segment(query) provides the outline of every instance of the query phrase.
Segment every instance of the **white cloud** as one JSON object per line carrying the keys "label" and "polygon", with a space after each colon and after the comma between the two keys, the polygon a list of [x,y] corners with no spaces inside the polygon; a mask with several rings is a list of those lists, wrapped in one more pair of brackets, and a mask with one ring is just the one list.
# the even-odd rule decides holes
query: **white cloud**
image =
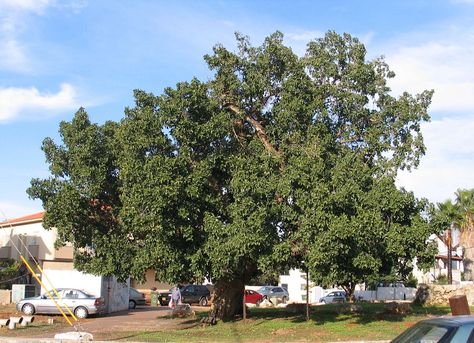
{"label": "white cloud", "polygon": [[32,52],[28,48],[32,45],[30,32],[35,29],[34,22],[34,17],[43,15],[49,8],[53,8],[66,11],[79,12],[86,4],[86,0],[0,0],[0,70],[4,70],[22,73],[29,73],[37,68],[37,66],[32,66],[36,63]]}
{"label": "white cloud", "polygon": [[46,117],[61,111],[79,108],[77,97],[77,93],[73,86],[65,83],[60,86],[60,90],[56,94],[46,93],[42,93],[36,88],[0,88],[0,122],[10,121],[26,115],[24,114],[34,113],[36,117],[33,119],[38,119],[38,115]]}
{"label": "white cloud", "polygon": [[324,32],[320,31],[303,31],[293,32],[284,32],[284,37],[285,43],[292,47],[293,52],[299,56],[304,56],[306,52],[307,46],[309,42],[324,36]]}
{"label": "white cloud", "polygon": [[0,40],[0,70],[8,70],[18,72],[27,72],[31,70],[31,64],[27,56],[26,50],[24,46],[11,36],[3,40]]}
{"label": "white cloud", "polygon": [[446,118],[432,121],[423,125],[422,129],[427,149],[427,153],[423,158],[418,169],[411,172],[405,172],[400,173],[397,182],[400,186],[404,186],[408,190],[414,191],[415,195],[419,197],[425,197],[434,202],[440,202],[453,197],[455,191],[459,188],[474,188],[474,177],[472,172],[474,169],[474,144],[472,144],[472,132],[474,132],[474,116],[464,116],[466,117]]}
{"label": "white cloud", "polygon": [[434,89],[435,93],[430,111],[472,111],[474,107],[474,65],[471,60],[474,53],[474,29],[451,26],[428,34],[413,34],[414,38],[404,37],[405,41],[393,43],[384,47],[384,51],[388,52],[386,59],[396,76],[389,83],[395,94],[399,94],[405,90],[411,93],[418,93],[426,89]]}
{"label": "white cloud", "polygon": [[0,0],[0,70],[5,70],[17,72],[29,72],[32,68],[29,60],[27,56],[27,52],[25,46],[18,39],[18,37],[24,28],[26,20],[22,15],[13,11],[9,11],[4,1]]}
{"label": "white cloud", "polygon": [[41,13],[47,6],[51,4],[51,0],[0,0],[0,9],[7,10],[25,11],[29,11],[37,13]]}
{"label": "white cloud", "polygon": [[[325,36],[326,32],[323,31],[311,30],[306,31],[302,30],[300,31],[284,31],[284,37],[285,43],[289,45],[295,53],[299,56],[305,55],[307,48],[308,42],[316,40]],[[368,45],[372,40],[375,35],[374,31],[370,31],[359,35],[355,34],[354,33],[353,37],[357,37],[363,44]]]}
{"label": "white cloud", "polygon": [[323,37],[324,36],[324,32],[320,31],[302,31],[298,32],[289,32],[285,34],[285,38],[286,37],[291,40],[296,41],[302,41],[306,44],[312,40]]}

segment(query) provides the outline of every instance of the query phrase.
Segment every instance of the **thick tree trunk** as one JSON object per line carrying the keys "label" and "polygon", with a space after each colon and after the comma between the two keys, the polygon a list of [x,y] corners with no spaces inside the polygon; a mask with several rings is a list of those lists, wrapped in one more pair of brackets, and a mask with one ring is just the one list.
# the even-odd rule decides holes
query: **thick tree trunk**
{"label": "thick tree trunk", "polygon": [[209,323],[214,323],[218,318],[224,321],[232,319],[239,315],[243,315],[243,301],[242,301],[244,289],[244,283],[240,280],[225,281],[221,280],[215,282],[213,296],[212,294],[211,308],[208,319]]}
{"label": "thick tree trunk", "polygon": [[346,297],[349,301],[353,301],[354,294],[355,288],[355,284],[351,283],[347,285],[342,285],[342,287],[346,293]]}
{"label": "thick tree trunk", "polygon": [[461,232],[460,241],[461,244],[464,248],[463,265],[464,263],[464,276],[465,280],[474,280],[474,231],[472,230],[466,229]]}

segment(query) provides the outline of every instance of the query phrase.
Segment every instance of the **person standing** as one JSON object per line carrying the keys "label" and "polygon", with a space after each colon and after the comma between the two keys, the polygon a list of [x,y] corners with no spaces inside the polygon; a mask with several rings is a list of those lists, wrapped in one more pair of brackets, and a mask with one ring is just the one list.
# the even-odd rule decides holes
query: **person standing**
{"label": "person standing", "polygon": [[170,308],[173,308],[177,306],[175,305],[179,305],[181,304],[182,298],[180,290],[178,285],[177,285],[172,289],[170,303]]}

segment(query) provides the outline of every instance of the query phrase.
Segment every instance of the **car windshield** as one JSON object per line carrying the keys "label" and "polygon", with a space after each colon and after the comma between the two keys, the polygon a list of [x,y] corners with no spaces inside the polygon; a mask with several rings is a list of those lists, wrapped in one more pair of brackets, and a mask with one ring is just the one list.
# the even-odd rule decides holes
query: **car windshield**
{"label": "car windshield", "polygon": [[258,292],[267,291],[272,289],[272,287],[262,286],[264,287],[261,287],[258,291]]}
{"label": "car windshield", "polygon": [[392,343],[407,343],[424,342],[428,342],[433,343],[441,341],[442,338],[448,335],[456,329],[454,327],[437,325],[433,324],[425,323],[419,323],[406,331],[392,341]]}

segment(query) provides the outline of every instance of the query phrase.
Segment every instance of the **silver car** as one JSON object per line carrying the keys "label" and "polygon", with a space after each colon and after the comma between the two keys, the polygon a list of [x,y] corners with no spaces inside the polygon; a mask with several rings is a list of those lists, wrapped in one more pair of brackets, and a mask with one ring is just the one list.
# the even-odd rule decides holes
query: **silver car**
{"label": "silver car", "polygon": [[[81,290],[73,289],[67,288],[69,289],[57,289],[60,298],[52,291],[49,292],[53,297],[56,302],[66,314],[70,313],[66,310],[66,306],[73,312],[76,317],[81,318],[86,318],[92,314],[96,314],[105,312],[105,303],[103,298],[91,295]],[[20,301],[16,305],[17,311],[20,311],[27,315],[33,315],[34,313],[49,314],[59,314],[61,313],[47,293],[36,297],[26,298]]]}
{"label": "silver car", "polygon": [[289,298],[289,294],[287,290],[279,286],[263,286],[256,291],[265,297],[263,298],[266,298],[270,300],[272,298],[277,298],[281,299],[284,304]]}
{"label": "silver car", "polygon": [[343,291],[333,291],[324,296],[325,297],[320,298],[320,302],[325,304],[330,303],[342,303],[346,301],[346,293]]}
{"label": "silver car", "polygon": [[129,309],[135,309],[137,305],[144,305],[146,304],[145,295],[137,290],[131,287],[129,289]]}
{"label": "silver car", "polygon": [[471,342],[474,335],[474,316],[455,316],[451,317],[443,317],[421,321],[409,328],[393,340],[391,342],[396,343],[427,342],[439,342],[448,343],[452,342],[459,343],[467,343]]}

